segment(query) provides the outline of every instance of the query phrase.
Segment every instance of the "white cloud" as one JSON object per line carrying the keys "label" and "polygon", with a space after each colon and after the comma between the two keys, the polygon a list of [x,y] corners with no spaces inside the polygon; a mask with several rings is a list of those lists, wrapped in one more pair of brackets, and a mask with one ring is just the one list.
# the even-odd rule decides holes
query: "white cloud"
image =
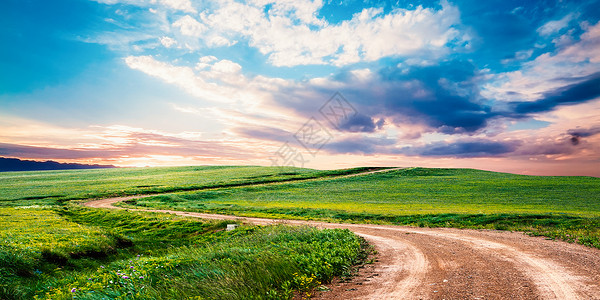
{"label": "white cloud", "polygon": [[202,70],[210,67],[211,65],[210,63],[218,59],[214,56],[203,56],[205,57],[201,57],[195,67],[196,70]]}
{"label": "white cloud", "polygon": [[309,1],[287,0],[282,0],[275,2],[271,0],[256,0],[252,2],[258,6],[265,6],[268,4],[273,4],[269,10],[269,15],[282,16],[288,16],[297,19],[306,24],[323,25],[327,23],[317,17],[317,12],[323,5],[322,0]]}
{"label": "white cloud", "polygon": [[501,63],[506,64],[515,61],[524,60],[528,59],[532,56],[533,52],[533,51],[531,48],[530,50],[526,50],[518,51],[516,52],[513,58],[503,59],[501,62]]}
{"label": "white cloud", "polygon": [[154,5],[158,4],[169,8],[174,10],[178,10],[190,13],[194,13],[198,12],[194,9],[190,0],[92,0],[101,3],[112,5],[119,3],[130,4],[141,6],[146,6],[149,4]]}
{"label": "white cloud", "polygon": [[202,63],[207,63],[212,62],[217,60],[218,59],[214,56],[204,56],[199,59],[199,61]]}
{"label": "white cloud", "polygon": [[221,36],[216,35],[212,35],[206,39],[206,45],[210,47],[214,47],[231,46],[237,43],[235,41],[231,41]]}
{"label": "white cloud", "polygon": [[543,93],[573,83],[570,79],[588,76],[600,70],[600,21],[594,25],[587,27],[585,32],[581,35],[579,41],[554,53],[545,53],[538,56],[532,61],[525,62],[520,70],[490,76],[491,82],[483,87],[482,94],[486,98],[504,101],[531,101],[536,100],[543,96]]}
{"label": "white cloud", "polygon": [[245,77],[241,72],[242,68],[239,64],[228,60],[218,60],[213,56],[202,57],[195,68],[174,65],[159,61],[151,56],[130,56],[125,59],[126,64],[131,68],[141,71],[151,76],[156,77],[170,84],[180,87],[190,94],[203,100],[226,104],[240,104],[249,111],[272,97],[273,90],[286,85],[287,81],[281,79],[258,76],[251,79]]}
{"label": "white cloud", "polygon": [[169,48],[177,44],[177,41],[169,37],[168,37],[164,36],[166,37],[161,37],[160,40],[161,44],[167,48]]}
{"label": "white cloud", "polygon": [[556,58],[557,60],[562,59],[570,60],[576,62],[583,62],[588,61],[592,63],[600,63],[600,21],[593,26],[587,28],[585,33],[581,35],[579,42],[572,45],[564,49]]}
{"label": "white cloud", "polygon": [[[159,2],[164,5],[173,9],[180,10],[185,12],[194,13],[198,12],[194,9],[190,0],[160,0]],[[152,0],[151,2],[156,2],[156,0]]]}
{"label": "white cloud", "polygon": [[351,19],[335,24],[330,24],[324,19],[319,17],[319,11],[323,5],[322,0],[284,0],[274,2],[270,0],[251,0],[246,3],[231,1],[214,1],[202,2],[203,10],[198,14],[189,0],[95,0],[107,4],[123,3],[134,4],[152,9],[155,13],[147,13],[169,24],[143,31],[155,34],[152,39],[159,40],[163,46],[196,51],[205,48],[228,47],[240,42],[254,48],[267,57],[270,63],[276,66],[287,66],[327,64],[342,66],[364,61],[373,61],[390,56],[400,56],[433,63],[449,51],[448,45],[455,42],[464,46],[470,38],[467,34],[462,34],[457,28],[460,24],[460,14],[458,8],[442,0],[440,9],[417,7],[413,9],[395,9],[387,13],[378,8],[367,8],[353,15]]}
{"label": "white cloud", "polygon": [[575,14],[571,13],[565,16],[559,20],[556,20],[550,21],[545,24],[537,29],[537,31],[540,35],[544,36],[548,36],[557,33],[562,29],[568,26],[569,22],[575,18]]}
{"label": "white cloud", "polygon": [[238,64],[228,60],[222,60],[212,65],[212,70],[217,72],[224,73],[238,73],[241,69],[242,67]]}
{"label": "white cloud", "polygon": [[202,77],[196,76],[192,68],[175,66],[155,60],[152,56],[128,56],[125,60],[128,66],[133,69],[139,70],[147,74],[161,79],[168,83],[181,87],[189,93],[205,100],[216,102],[233,102],[229,95],[234,96],[231,90],[219,85],[205,81]]}
{"label": "white cloud", "polygon": [[[345,65],[363,61],[373,61],[386,56],[397,56],[422,55],[436,58],[447,52],[446,45],[453,41],[467,38],[454,28],[460,21],[458,9],[444,1],[440,10],[418,7],[414,10],[396,9],[385,15],[381,9],[365,9],[348,20],[336,25],[332,25],[317,17],[318,11],[322,6],[322,1],[285,1],[274,3],[265,15],[265,5],[271,1],[257,0],[247,4],[235,2],[223,2],[216,10],[202,12],[194,24],[202,23],[210,34],[201,38],[206,46],[213,47],[233,44],[232,40],[247,40],[248,44],[268,56],[271,63],[277,66],[290,66],[312,64],[326,64]],[[187,16],[186,23],[192,23],[191,17]],[[200,37],[200,33],[193,36]]]}
{"label": "white cloud", "polygon": [[201,37],[203,33],[207,30],[206,26],[200,23],[192,17],[187,15],[177,20],[172,26],[179,29],[181,33],[186,36]]}

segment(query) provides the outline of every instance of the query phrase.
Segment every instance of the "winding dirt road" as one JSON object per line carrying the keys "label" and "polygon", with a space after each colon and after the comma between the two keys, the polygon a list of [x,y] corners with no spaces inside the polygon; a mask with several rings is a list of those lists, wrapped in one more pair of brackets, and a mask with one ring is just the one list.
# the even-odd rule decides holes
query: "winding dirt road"
{"label": "winding dirt road", "polygon": [[[346,228],[367,239],[379,252],[377,262],[364,268],[356,278],[349,282],[333,282],[330,291],[318,293],[316,299],[510,299],[600,299],[600,250],[569,243],[528,236],[520,233],[484,230],[469,230],[438,228],[421,228],[360,224],[343,224],[290,220],[277,220],[163,210],[139,210],[146,211],[170,213],[182,216],[210,219],[238,220],[244,222],[258,224],[284,223],[294,225],[309,225],[325,228]],[[85,203],[87,207],[118,209],[113,203],[144,196],[134,196],[96,200]]]}

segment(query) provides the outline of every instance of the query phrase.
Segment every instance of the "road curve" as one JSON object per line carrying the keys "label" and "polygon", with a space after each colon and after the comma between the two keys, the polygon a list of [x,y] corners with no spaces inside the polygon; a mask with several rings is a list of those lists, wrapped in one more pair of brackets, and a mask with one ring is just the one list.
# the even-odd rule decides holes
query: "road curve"
{"label": "road curve", "polygon": [[[378,262],[372,266],[369,272],[360,275],[351,282],[334,284],[331,291],[318,294],[316,299],[533,299],[600,299],[600,250],[569,243],[528,236],[521,233],[500,231],[441,228],[419,228],[399,226],[360,224],[343,224],[293,220],[278,220],[166,210],[137,209],[138,211],[159,212],[206,219],[233,220],[262,225],[281,223],[293,225],[309,225],[325,228],[346,228],[366,238],[378,251]],[[88,201],[85,206],[98,208],[123,209],[112,205],[118,202],[143,196],[132,196]]]}

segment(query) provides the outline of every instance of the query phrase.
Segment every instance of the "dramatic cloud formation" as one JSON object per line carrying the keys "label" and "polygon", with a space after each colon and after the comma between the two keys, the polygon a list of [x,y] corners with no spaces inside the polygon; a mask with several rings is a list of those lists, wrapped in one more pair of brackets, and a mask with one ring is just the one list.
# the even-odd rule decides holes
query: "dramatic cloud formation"
{"label": "dramatic cloud formation", "polygon": [[535,113],[549,111],[559,105],[572,104],[591,100],[600,97],[600,73],[596,73],[585,78],[580,83],[564,86],[555,90],[550,91],[543,94],[543,98],[535,101],[521,102],[512,103],[514,106],[514,112],[521,114]]}
{"label": "dramatic cloud formation", "polygon": [[570,140],[571,142],[574,146],[579,145],[581,138],[583,138],[590,137],[595,135],[600,134],[600,126],[596,126],[588,129],[571,129],[566,132],[571,136]]}
{"label": "dramatic cloud formation", "polygon": [[505,155],[515,151],[520,144],[520,142],[497,142],[481,139],[476,140],[464,140],[453,142],[437,142],[419,147],[403,149],[401,152],[409,155],[455,157],[463,158],[468,157],[492,157]]}
{"label": "dramatic cloud formation", "polygon": [[6,0],[0,4],[0,39],[11,42],[3,47],[0,76],[0,156],[116,165],[231,164],[273,164],[273,156],[288,162],[302,156],[304,167],[331,168],[358,165],[410,165],[480,167],[514,172],[545,174],[576,174],[600,176],[600,12],[600,4],[594,0],[534,1],[526,2],[449,0],[409,2],[332,1],[310,0],[287,1],[249,0],[207,1],[185,0],[88,0],[69,5],[39,1]]}

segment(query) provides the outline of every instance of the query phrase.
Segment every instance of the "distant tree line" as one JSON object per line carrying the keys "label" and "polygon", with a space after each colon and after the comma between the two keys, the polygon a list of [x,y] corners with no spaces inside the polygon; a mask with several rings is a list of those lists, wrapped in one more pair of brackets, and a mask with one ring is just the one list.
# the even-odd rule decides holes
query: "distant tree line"
{"label": "distant tree line", "polygon": [[78,169],[89,169],[112,168],[116,167],[111,165],[106,165],[67,163],[61,163],[54,161],[42,161],[22,160],[14,158],[8,158],[0,157],[0,172],[15,171],[25,171],[48,170],[55,170]]}

